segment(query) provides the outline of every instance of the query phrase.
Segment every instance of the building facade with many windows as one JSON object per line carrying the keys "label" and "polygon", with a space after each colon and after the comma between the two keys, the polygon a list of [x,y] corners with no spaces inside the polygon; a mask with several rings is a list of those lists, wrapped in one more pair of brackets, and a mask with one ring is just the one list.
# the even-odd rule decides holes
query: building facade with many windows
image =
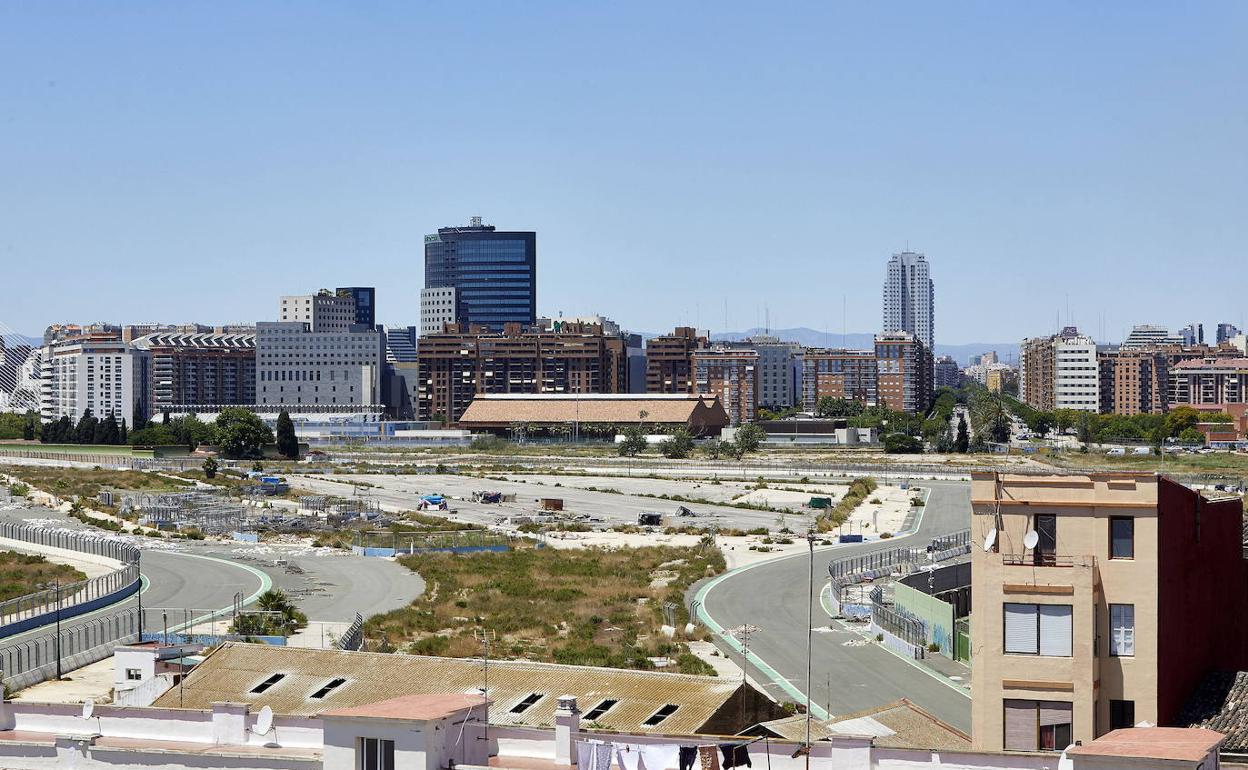
{"label": "building facade with many windows", "polygon": [[811,348],[802,355],[801,401],[804,411],[816,412],[820,398],[827,398],[857,401],[869,406],[875,405],[877,396],[877,364],[874,350],[832,349]]}
{"label": "building facade with many windows", "polygon": [[1080,334],[1076,327],[1065,327],[1060,334],[1039,338],[1024,339],[1020,347],[1020,399],[1033,408],[1042,411],[1062,409],[1096,412],[1101,410],[1101,383],[1103,375],[1100,366],[1096,342],[1089,336]]}
{"label": "building facade with many windows", "polygon": [[890,409],[910,413],[924,413],[930,406],[933,398],[931,354],[920,339],[906,332],[892,332],[875,336],[875,353],[877,373],[877,403]]}
{"label": "building facade with many windows", "polygon": [[887,266],[886,279],[883,290],[883,328],[884,333],[907,332],[915,336],[930,351],[934,349],[934,285],[930,276],[930,268],[925,255],[909,251],[893,254]]}
{"label": "building facade with many windows", "polygon": [[625,339],[621,336],[604,335],[600,325],[564,324],[558,330],[524,329],[518,324],[508,324],[502,332],[494,333],[481,326],[465,329],[451,324],[443,333],[421,336],[417,346],[418,369],[417,414],[421,420],[442,419],[456,423],[477,394],[590,394],[627,392],[628,355]]}
{"label": "building facade with many windows", "polygon": [[281,297],[281,322],[259,322],[256,327],[256,408],[263,413],[284,410],[292,412],[380,412],[384,410],[381,387],[384,347],[382,334],[374,327],[355,323],[356,311],[353,296],[349,293],[332,294],[324,291],[314,295]]}
{"label": "building facade with many windows", "polygon": [[140,399],[147,417],[165,412],[178,413],[189,407],[212,405],[250,405],[256,403],[256,339],[253,333],[194,333],[190,334],[160,333],[144,336],[132,342],[140,386]]}
{"label": "building facade with many windows", "polygon": [[55,342],[44,347],[41,361],[40,416],[43,423],[66,417],[76,423],[88,409],[95,417],[104,418],[112,414],[119,423],[123,420],[134,426],[134,411],[138,394],[135,388],[135,356],[127,344],[108,335]]}
{"label": "building facade with many windows", "polygon": [[676,327],[672,333],[649,338],[645,344],[646,370],[646,393],[693,393],[695,381],[692,360],[693,353],[709,346],[708,336],[691,327]]}
{"label": "building facade with many windows", "polygon": [[696,393],[716,395],[727,412],[732,426],[755,421],[757,416],[759,385],[759,353],[751,349],[735,349],[717,345],[708,349],[693,352],[692,358]]}
{"label": "building facade with many windows", "polygon": [[[455,322],[483,326],[494,332],[501,332],[505,324],[518,323],[527,327],[536,321],[536,233],[529,231],[498,231],[492,226],[482,224],[480,217],[473,217],[470,226],[440,228],[436,234],[425,235],[425,289],[453,289],[452,305]],[[435,309],[423,307],[427,295],[422,295],[422,326],[426,326],[426,316],[434,323]],[[442,294],[428,294],[428,299],[446,299]]]}

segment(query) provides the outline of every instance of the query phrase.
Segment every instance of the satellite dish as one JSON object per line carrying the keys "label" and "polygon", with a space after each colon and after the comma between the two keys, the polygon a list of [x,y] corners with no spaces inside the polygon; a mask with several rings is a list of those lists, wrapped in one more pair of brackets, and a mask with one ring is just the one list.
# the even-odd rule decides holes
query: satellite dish
{"label": "satellite dish", "polygon": [[695,632],[696,628],[693,622],[688,622],[685,627],[685,635],[691,635]]}
{"label": "satellite dish", "polygon": [[988,552],[992,551],[996,543],[998,533],[995,527],[988,532],[983,545],[984,552]]}
{"label": "satellite dish", "polygon": [[82,704],[82,719],[87,720],[93,716],[95,705],[94,700],[89,698]]}
{"label": "satellite dish", "polygon": [[265,705],[259,713],[257,721],[253,729],[256,734],[263,736],[268,734],[273,729],[273,712],[270,706]]}
{"label": "satellite dish", "polygon": [[1040,540],[1037,531],[1031,530],[1025,534],[1023,541],[1024,546],[1028,549],[1034,549]]}

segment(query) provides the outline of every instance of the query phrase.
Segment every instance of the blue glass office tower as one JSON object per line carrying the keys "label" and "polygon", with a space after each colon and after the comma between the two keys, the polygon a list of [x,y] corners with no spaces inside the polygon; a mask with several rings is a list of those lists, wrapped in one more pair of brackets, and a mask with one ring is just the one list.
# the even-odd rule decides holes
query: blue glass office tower
{"label": "blue glass office tower", "polygon": [[351,296],[355,302],[355,323],[372,327],[376,325],[375,306],[375,287],[339,287],[336,291],[337,296]]}
{"label": "blue glass office tower", "polygon": [[492,226],[482,224],[480,217],[473,217],[470,226],[440,228],[437,233],[425,237],[425,289],[455,288],[454,317],[457,322],[489,326],[490,331],[501,331],[504,323],[514,322],[529,325],[536,321],[536,232],[498,231]]}

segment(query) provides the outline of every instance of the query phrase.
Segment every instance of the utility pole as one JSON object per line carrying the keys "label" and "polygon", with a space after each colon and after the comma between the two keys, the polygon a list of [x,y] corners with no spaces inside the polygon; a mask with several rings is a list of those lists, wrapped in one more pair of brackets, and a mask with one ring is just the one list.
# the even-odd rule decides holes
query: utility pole
{"label": "utility pole", "polygon": [[56,667],[57,681],[61,680],[63,675],[62,666],[61,614],[61,589],[58,577],[54,581],[56,596],[56,639],[55,643],[56,655]]}
{"label": "utility pole", "polygon": [[496,638],[496,634],[492,631],[484,629],[479,629],[473,633],[481,646],[483,657],[483,674],[484,684],[482,693],[485,700],[484,707],[484,720],[483,739],[486,743],[487,760],[489,751],[489,685],[488,674],[490,645]]}

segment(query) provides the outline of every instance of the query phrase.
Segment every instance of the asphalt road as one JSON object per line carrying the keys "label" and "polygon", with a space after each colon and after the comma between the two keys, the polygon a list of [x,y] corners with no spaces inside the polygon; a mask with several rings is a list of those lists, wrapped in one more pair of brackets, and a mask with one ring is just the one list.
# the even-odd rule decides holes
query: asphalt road
{"label": "asphalt road", "polygon": [[[147,582],[141,598],[144,608],[169,610],[169,624],[231,607],[237,594],[246,601],[270,586],[285,590],[312,621],[349,622],[358,611],[364,617],[404,606],[422,593],[425,585],[419,576],[402,566],[386,559],[361,557],[341,551],[260,544],[181,541],[157,541],[138,537],[132,539],[142,547],[141,571]],[[20,522],[35,519],[49,526],[89,530],[80,522],[44,508],[0,512],[0,517]],[[157,616],[149,612],[146,619],[149,628]],[[112,609],[134,606],[134,599]],[[47,629],[36,629],[32,634],[45,634]],[[5,643],[22,638],[9,636]]]}
{"label": "asphalt road", "polygon": [[[970,730],[970,698],[876,644],[861,644],[863,635],[836,621],[829,622],[817,599],[807,595],[809,564],[807,554],[765,562],[729,575],[716,582],[703,596],[705,611],[726,630],[748,623],[762,628],[750,637],[750,649],[771,671],[750,665],[750,675],[781,700],[794,700],[793,692],[805,693],[807,601],[815,600],[811,699],[833,715],[842,715],[887,703],[905,697],[959,728]],[[969,484],[956,482],[921,482],[932,491],[917,534],[865,544],[824,549],[815,553],[815,591],[820,591],[827,580],[827,567],[832,559],[896,547],[902,544],[925,545],[930,538],[967,527],[970,515]],[[718,639],[716,644],[738,662],[740,655]],[[776,678],[788,681],[788,690],[775,683]]]}

